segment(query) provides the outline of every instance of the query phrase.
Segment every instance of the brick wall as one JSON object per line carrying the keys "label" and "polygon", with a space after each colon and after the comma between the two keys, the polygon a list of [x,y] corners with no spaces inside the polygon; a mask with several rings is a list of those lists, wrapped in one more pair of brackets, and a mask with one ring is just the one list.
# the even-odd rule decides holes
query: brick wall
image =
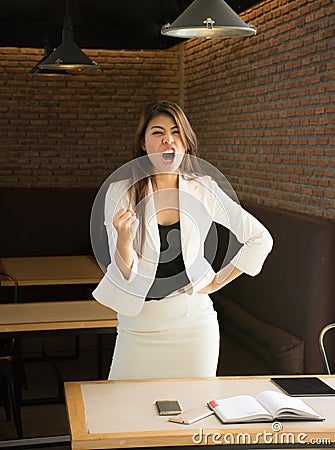
{"label": "brick wall", "polygon": [[256,25],[258,33],[253,37],[230,40],[190,40],[167,51],[84,51],[101,65],[102,71],[67,77],[32,77],[28,75],[30,69],[42,56],[42,50],[9,48],[0,48],[0,186],[99,186],[109,173],[131,158],[134,130],[140,110],[149,99],[159,97],[178,101],[183,104],[199,137],[201,146],[200,156],[214,164],[225,174],[241,199],[329,218],[335,220],[335,110],[335,5],[333,0],[266,0],[244,13],[241,18]]}
{"label": "brick wall", "polygon": [[243,20],[256,26],[257,36],[232,40],[188,40],[184,47],[184,75],[185,107],[201,142],[201,157],[216,165],[229,179],[240,199],[328,218],[335,220],[335,20],[335,3],[331,0],[268,0],[260,3],[242,15]]}
{"label": "brick wall", "polygon": [[84,51],[101,66],[102,70],[67,76],[32,76],[27,73],[42,57],[42,51],[33,49],[0,48],[0,185],[8,187],[40,187],[47,186],[62,187],[99,186],[111,172],[132,157],[134,130],[137,124],[138,116],[144,105],[152,98],[167,98],[175,101],[179,101],[179,53],[178,46],[166,51]]}

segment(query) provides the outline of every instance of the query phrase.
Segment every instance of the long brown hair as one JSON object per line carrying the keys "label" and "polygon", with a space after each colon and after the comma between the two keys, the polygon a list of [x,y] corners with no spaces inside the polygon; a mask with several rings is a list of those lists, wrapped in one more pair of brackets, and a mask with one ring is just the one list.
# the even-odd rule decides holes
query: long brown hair
{"label": "long brown hair", "polygon": [[[147,155],[143,147],[146,129],[149,123],[154,117],[163,114],[169,115],[175,122],[178,127],[181,139],[186,150],[181,167],[182,174],[196,175],[200,175],[200,171],[195,158],[190,158],[197,155],[198,142],[195,134],[185,113],[179,105],[166,100],[157,100],[149,103],[140,116],[135,138],[134,153],[135,163],[137,158],[139,163],[134,165],[133,176],[134,183],[130,192],[135,206],[143,204],[148,191],[149,180],[154,178],[147,174],[152,172],[148,166],[149,162],[148,158],[140,158]],[[144,208],[140,208],[141,210],[139,215],[140,221],[139,229],[137,235],[137,251],[142,254],[143,245],[145,233],[145,223]]]}

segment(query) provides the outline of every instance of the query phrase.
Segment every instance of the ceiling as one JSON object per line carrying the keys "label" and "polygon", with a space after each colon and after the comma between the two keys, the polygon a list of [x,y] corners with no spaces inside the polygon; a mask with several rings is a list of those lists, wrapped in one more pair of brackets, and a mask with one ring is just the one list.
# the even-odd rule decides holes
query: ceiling
{"label": "ceiling", "polygon": [[[75,38],[76,43],[82,48],[111,49],[165,49],[180,41],[181,39],[162,36],[160,32],[161,27],[168,22],[172,23],[194,0],[69,0],[69,9],[72,19]],[[56,47],[61,41],[61,30],[66,7],[66,0],[0,0],[0,47],[22,47],[43,48],[47,33],[52,47]],[[225,0],[228,5],[238,14],[260,1],[253,0]]]}

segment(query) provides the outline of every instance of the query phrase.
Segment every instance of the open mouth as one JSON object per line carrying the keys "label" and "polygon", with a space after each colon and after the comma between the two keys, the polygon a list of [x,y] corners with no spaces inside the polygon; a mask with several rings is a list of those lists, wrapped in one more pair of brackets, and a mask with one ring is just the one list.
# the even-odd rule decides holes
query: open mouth
{"label": "open mouth", "polygon": [[162,153],[162,156],[164,160],[168,162],[172,162],[174,160],[175,154],[174,150],[170,149],[172,150],[167,150]]}

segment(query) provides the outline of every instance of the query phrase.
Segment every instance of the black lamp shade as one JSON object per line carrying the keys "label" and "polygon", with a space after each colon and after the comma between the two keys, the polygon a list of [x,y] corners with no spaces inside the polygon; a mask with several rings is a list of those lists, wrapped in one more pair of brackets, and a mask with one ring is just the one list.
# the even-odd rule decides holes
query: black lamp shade
{"label": "black lamp shade", "polygon": [[98,64],[91,60],[79,47],[74,40],[73,29],[71,19],[67,10],[64,20],[62,35],[62,43],[45,59],[38,64],[38,69],[65,70],[80,70],[92,68],[95,69],[99,68]]}
{"label": "black lamp shade", "polygon": [[256,34],[256,29],[248,25],[222,0],[195,0],[172,24],[168,24],[162,27],[161,34],[181,38],[226,38],[253,35]]}
{"label": "black lamp shade", "polygon": [[52,76],[57,75],[68,75],[72,73],[64,69],[63,70],[59,69],[55,70],[56,69],[40,69],[39,66],[40,65],[47,59],[52,52],[52,49],[50,43],[49,37],[47,34],[46,36],[44,48],[44,54],[42,59],[29,71],[29,75],[48,75]]}

